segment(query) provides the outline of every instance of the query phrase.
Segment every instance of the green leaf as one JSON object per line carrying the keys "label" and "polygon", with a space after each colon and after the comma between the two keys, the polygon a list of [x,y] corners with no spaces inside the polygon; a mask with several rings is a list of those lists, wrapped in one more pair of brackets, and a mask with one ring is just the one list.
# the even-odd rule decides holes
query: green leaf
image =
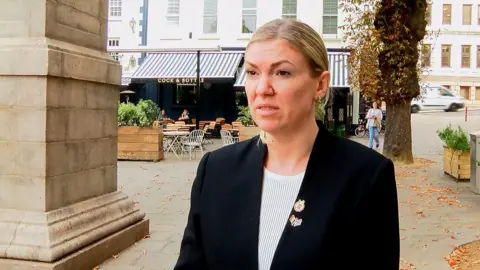
{"label": "green leaf", "polygon": [[445,146],[451,149],[456,150],[466,151],[470,151],[470,143],[468,137],[468,135],[459,125],[456,131],[451,127],[451,123],[447,127],[441,130],[437,130],[437,133],[439,137],[445,144]]}
{"label": "green leaf", "polygon": [[153,125],[153,122],[157,120],[157,116],[160,110],[159,106],[151,100],[140,100],[136,106],[132,103],[121,103],[118,108],[118,126],[133,126],[148,127]]}

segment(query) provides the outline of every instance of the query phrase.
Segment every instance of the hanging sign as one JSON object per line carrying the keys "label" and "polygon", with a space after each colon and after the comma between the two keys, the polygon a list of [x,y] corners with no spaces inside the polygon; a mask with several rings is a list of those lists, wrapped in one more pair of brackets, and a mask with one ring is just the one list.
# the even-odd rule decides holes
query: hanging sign
{"label": "hanging sign", "polygon": [[[197,78],[158,78],[158,83],[164,83],[181,84],[196,84],[197,82]],[[204,83],[204,78],[200,78],[200,83]]]}

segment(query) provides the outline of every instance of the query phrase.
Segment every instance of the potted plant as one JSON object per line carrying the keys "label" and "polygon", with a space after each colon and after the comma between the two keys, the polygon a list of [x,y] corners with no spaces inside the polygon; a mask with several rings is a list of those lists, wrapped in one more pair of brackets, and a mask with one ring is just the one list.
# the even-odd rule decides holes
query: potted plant
{"label": "potted plant", "polygon": [[140,100],[137,105],[128,102],[119,104],[118,111],[118,142],[117,159],[122,160],[137,160],[158,161],[164,159],[163,144],[163,131],[161,127],[154,127],[153,124],[157,117],[157,113],[159,109],[157,104],[150,100]]}
{"label": "potted plant", "polygon": [[259,128],[254,122],[249,109],[248,106],[239,106],[239,116],[237,120],[241,122],[242,126],[239,131],[239,141],[242,141],[247,140],[260,134],[260,130]]}
{"label": "potted plant", "polygon": [[470,144],[467,133],[459,126],[455,131],[449,124],[446,128],[437,131],[438,136],[444,143],[444,147],[443,168],[444,172],[452,176],[458,180],[470,180]]}

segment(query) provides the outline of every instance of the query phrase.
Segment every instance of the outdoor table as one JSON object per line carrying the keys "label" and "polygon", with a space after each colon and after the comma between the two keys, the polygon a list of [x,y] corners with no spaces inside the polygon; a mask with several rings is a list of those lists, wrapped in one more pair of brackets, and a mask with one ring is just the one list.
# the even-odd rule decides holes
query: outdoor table
{"label": "outdoor table", "polygon": [[163,134],[163,136],[170,139],[171,141],[168,147],[165,152],[166,153],[170,152],[169,151],[173,152],[178,159],[181,159],[175,149],[176,146],[180,146],[181,148],[181,137],[188,136],[188,134],[191,132],[185,131],[164,131]]}

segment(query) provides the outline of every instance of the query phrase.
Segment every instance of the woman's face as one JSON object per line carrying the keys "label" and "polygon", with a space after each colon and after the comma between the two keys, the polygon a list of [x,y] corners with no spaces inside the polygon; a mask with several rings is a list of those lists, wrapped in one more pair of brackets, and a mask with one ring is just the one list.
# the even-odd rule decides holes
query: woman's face
{"label": "woman's face", "polygon": [[378,106],[376,102],[373,102],[372,105],[373,108],[376,109],[378,108]]}
{"label": "woman's face", "polygon": [[271,41],[259,42],[250,44],[245,55],[245,64],[247,76],[245,88],[251,113],[255,122],[263,131],[273,134],[278,131],[284,130],[312,120],[314,116],[314,103],[316,99],[325,97],[330,77],[329,72],[324,72],[315,78],[312,74],[306,58],[299,52],[290,46],[288,42],[282,39],[277,39]]}

